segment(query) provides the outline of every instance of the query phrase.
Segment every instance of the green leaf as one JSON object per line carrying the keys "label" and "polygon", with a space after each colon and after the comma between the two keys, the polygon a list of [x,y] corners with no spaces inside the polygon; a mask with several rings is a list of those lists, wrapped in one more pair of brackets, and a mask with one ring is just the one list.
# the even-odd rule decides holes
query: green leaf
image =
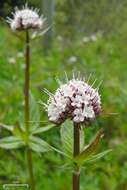
{"label": "green leaf", "polygon": [[71,157],[73,153],[73,126],[72,122],[68,121],[65,121],[62,125],[60,130],[61,140],[63,148],[63,151],[70,155]]}
{"label": "green leaf", "polygon": [[87,159],[87,163],[90,163],[95,162],[103,157],[112,151],[112,149],[110,149],[105,151],[104,151],[91,157],[88,161]]}
{"label": "green leaf", "polygon": [[[63,150],[67,155],[68,153],[69,158],[71,156],[72,158],[73,154],[73,127],[74,129],[73,124],[73,122],[68,120],[62,124],[60,132],[61,136],[61,140],[63,148]],[[84,144],[84,132],[82,128],[81,127],[80,134],[80,150],[83,150]]]}
{"label": "green leaf", "polygon": [[18,137],[24,141],[25,143],[27,138],[26,136],[26,132],[21,128],[20,127],[18,123],[17,123],[15,127],[14,127],[12,132],[14,136]]}
{"label": "green leaf", "polygon": [[100,129],[96,135],[96,136],[89,145],[85,147],[85,148],[79,155],[74,158],[74,162],[78,164],[78,165],[82,165],[82,163],[88,159],[94,154],[95,154],[96,151],[98,147],[99,143],[100,140],[103,134],[103,129]]}
{"label": "green leaf", "polygon": [[13,131],[14,126],[11,126],[0,123],[0,127],[7,130],[11,132]]}
{"label": "green leaf", "polygon": [[80,133],[80,151],[83,151],[85,143],[84,138],[85,140],[84,133],[83,126],[82,128],[81,126]]}
{"label": "green leaf", "polygon": [[49,130],[55,126],[53,125],[49,125],[45,127],[39,127],[33,130],[32,133],[33,134],[37,134],[42,133]]}
{"label": "green leaf", "polygon": [[42,153],[43,152],[52,151],[53,150],[52,146],[51,146],[45,141],[38,137],[32,136],[30,136],[29,147],[35,152]]}
{"label": "green leaf", "polygon": [[25,126],[24,113],[20,111],[18,115],[18,121],[21,129],[24,130],[27,128]]}
{"label": "green leaf", "polygon": [[44,35],[51,27],[52,26],[48,27],[42,31],[38,33],[39,32],[34,32],[31,37],[32,40],[34,40]]}
{"label": "green leaf", "polygon": [[[36,101],[31,92],[30,93],[30,117],[29,124],[30,132],[31,132],[37,128],[39,127],[40,121],[40,115],[38,103]],[[22,130],[25,130],[26,129],[25,124],[24,115],[21,111],[19,114],[18,122],[19,120],[20,128],[22,128]]]}
{"label": "green leaf", "polygon": [[24,144],[24,142],[20,139],[16,137],[12,136],[8,136],[10,137],[7,137],[0,139],[0,147],[6,149],[15,149],[23,146]]}
{"label": "green leaf", "polygon": [[69,155],[68,155],[64,152],[54,147],[52,147],[54,151],[55,151],[60,154],[68,158],[70,158]]}
{"label": "green leaf", "polygon": [[35,130],[39,125],[40,123],[39,124],[40,120],[40,116],[39,107],[35,99],[32,94],[31,92],[30,94],[30,122],[29,123],[31,131]]}

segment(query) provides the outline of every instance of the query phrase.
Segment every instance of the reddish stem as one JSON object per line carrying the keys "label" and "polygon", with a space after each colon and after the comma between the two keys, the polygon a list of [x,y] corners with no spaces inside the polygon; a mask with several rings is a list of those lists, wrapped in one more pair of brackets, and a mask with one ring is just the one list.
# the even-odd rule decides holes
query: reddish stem
{"label": "reddish stem", "polygon": [[[27,140],[29,140],[29,118],[30,120],[29,115],[29,96],[30,80],[30,72],[29,74],[30,66],[30,43],[29,32],[27,29],[26,34],[26,49],[25,56],[26,60],[25,67],[25,90],[24,88],[25,94],[25,109],[24,107],[25,111],[25,120],[26,130]],[[32,154],[31,150],[28,147],[26,150],[27,161],[27,165],[29,174],[29,179],[31,190],[35,190],[35,186],[33,172]]]}
{"label": "reddish stem", "polygon": [[[80,150],[80,124],[74,123],[74,143],[73,148],[74,146],[73,153],[73,157],[77,156],[78,154],[79,156]],[[75,169],[73,173],[73,190],[80,190],[80,171],[78,166],[75,166]]]}

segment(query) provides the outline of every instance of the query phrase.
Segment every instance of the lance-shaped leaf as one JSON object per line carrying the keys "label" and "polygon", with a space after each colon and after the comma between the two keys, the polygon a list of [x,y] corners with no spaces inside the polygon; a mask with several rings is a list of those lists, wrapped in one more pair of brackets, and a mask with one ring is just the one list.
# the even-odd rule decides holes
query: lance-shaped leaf
{"label": "lance-shaped leaf", "polygon": [[17,123],[15,127],[14,127],[12,132],[14,136],[18,137],[24,141],[24,142],[28,141],[25,139],[27,139],[25,131],[19,126],[19,123]]}
{"label": "lance-shaped leaf", "polygon": [[31,92],[30,94],[30,122],[29,123],[31,131],[32,131],[38,127],[39,126],[40,116],[39,107],[33,95],[32,94]]}
{"label": "lance-shaped leaf", "polygon": [[86,147],[85,148],[79,155],[74,158],[74,162],[78,164],[78,165],[82,165],[84,161],[85,161],[90,158],[94,153],[95,155],[96,150],[97,150],[100,140],[103,134],[103,129],[100,129],[95,137],[90,144]]}
{"label": "lance-shaped leaf", "polygon": [[[68,154],[69,157],[72,157],[73,155],[73,129],[74,131],[73,122],[68,120],[62,124],[60,132],[61,136],[61,140],[63,148],[63,151],[67,154]],[[80,149],[82,152],[84,145],[84,132],[82,128],[81,127],[80,134]]]}
{"label": "lance-shaped leaf", "polygon": [[33,130],[32,133],[33,134],[37,134],[45,132],[49,130],[55,126],[51,124],[52,125],[49,125],[45,127],[39,127]]}
{"label": "lance-shaped leaf", "polygon": [[40,33],[36,32],[33,33],[31,37],[32,40],[34,40],[38,38],[39,37],[43,36],[51,27],[52,26],[49,27],[45,29],[41,32]]}
{"label": "lance-shaped leaf", "polygon": [[112,149],[110,149],[105,151],[104,151],[91,157],[91,158],[86,161],[87,163],[91,163],[95,162],[100,159],[104,157],[106,155],[112,151]]}
{"label": "lance-shaped leaf", "polygon": [[24,142],[20,139],[18,137],[12,136],[8,136],[10,137],[7,137],[0,139],[0,147],[6,149],[14,149],[24,146]]}
{"label": "lance-shaped leaf", "polygon": [[72,158],[69,156],[69,155],[62,151],[54,147],[52,147],[54,151],[70,159]]}
{"label": "lance-shaped leaf", "polygon": [[11,126],[0,123],[0,128],[6,129],[7,130],[11,132],[13,131],[14,126]]}
{"label": "lance-shaped leaf", "polygon": [[[30,132],[31,132],[37,128],[38,126],[39,128],[40,120],[40,116],[39,107],[33,95],[32,94],[31,92],[30,94],[30,119],[28,125],[29,123],[30,128]],[[26,127],[25,126],[24,114],[21,112],[20,112],[18,120],[20,125],[20,128],[22,128],[22,130],[25,130]]]}
{"label": "lance-shaped leaf", "polygon": [[50,145],[45,141],[38,137],[32,136],[30,136],[29,147],[35,152],[41,153],[49,151],[52,151],[53,149],[51,145]]}

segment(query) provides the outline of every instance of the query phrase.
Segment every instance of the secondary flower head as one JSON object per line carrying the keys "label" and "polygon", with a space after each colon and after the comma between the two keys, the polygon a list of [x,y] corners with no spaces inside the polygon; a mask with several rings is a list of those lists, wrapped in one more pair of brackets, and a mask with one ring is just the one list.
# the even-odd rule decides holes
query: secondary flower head
{"label": "secondary flower head", "polygon": [[45,20],[42,15],[41,18],[38,14],[39,10],[31,8],[32,9],[28,8],[27,4],[20,10],[17,8],[16,8],[14,13],[12,13],[13,17],[13,19],[9,18],[8,17],[7,21],[10,25],[11,29],[14,31],[19,31],[29,29],[41,29],[44,23]]}
{"label": "secondary flower head", "polygon": [[56,91],[54,95],[48,92],[49,96],[49,99],[47,105],[45,105],[48,113],[49,120],[54,123],[59,124],[63,122],[68,118],[72,119],[74,123],[83,123],[85,124],[89,122],[94,120],[96,117],[101,111],[101,103],[100,96],[98,92],[98,88],[95,89],[82,80],[80,79],[73,79],[64,84],[62,84]]}

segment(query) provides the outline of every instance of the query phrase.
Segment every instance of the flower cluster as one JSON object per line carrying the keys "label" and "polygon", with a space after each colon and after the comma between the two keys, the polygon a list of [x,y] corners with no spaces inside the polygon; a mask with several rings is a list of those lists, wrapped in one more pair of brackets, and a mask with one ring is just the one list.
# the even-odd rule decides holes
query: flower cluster
{"label": "flower cluster", "polygon": [[17,31],[29,29],[41,29],[45,20],[42,15],[40,18],[38,14],[39,11],[36,9],[32,9],[34,8],[29,9],[27,5],[25,5],[22,10],[20,10],[17,8],[16,7],[15,13],[12,13],[13,17],[13,19],[9,18],[8,17],[7,21],[10,25],[10,26],[13,31]]}
{"label": "flower cluster", "polygon": [[61,124],[63,122],[68,118],[72,119],[74,123],[87,123],[90,121],[94,120],[96,116],[100,113],[101,109],[101,102],[99,94],[97,89],[93,89],[92,86],[89,85],[85,82],[81,80],[77,79],[73,79],[69,81],[68,80],[67,84],[62,84],[57,90],[55,94],[55,95],[50,94],[50,98],[49,99],[46,107],[48,114],[49,120],[57,124]]}

